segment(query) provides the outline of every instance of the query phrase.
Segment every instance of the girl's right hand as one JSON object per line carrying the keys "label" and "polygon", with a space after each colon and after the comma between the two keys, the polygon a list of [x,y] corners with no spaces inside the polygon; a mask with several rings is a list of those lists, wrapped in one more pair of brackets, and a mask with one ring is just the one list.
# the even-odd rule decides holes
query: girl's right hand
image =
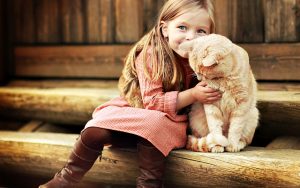
{"label": "girl's right hand", "polygon": [[204,82],[204,81],[200,81],[193,89],[192,87],[192,95],[195,100],[200,102],[204,104],[210,104],[217,101],[221,99],[222,95],[222,94],[220,91],[207,87],[207,83]]}

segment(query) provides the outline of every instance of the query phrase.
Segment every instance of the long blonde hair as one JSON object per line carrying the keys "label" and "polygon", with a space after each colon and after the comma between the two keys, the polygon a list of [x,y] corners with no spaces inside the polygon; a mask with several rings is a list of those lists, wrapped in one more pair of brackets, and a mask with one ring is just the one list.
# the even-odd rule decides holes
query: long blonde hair
{"label": "long blonde hair", "polygon": [[[181,66],[177,63],[176,58],[172,50],[169,46],[162,33],[162,21],[166,22],[174,19],[195,7],[203,8],[207,10],[211,20],[211,26],[210,31],[214,33],[215,27],[213,10],[213,6],[210,0],[168,0],[161,9],[160,15],[157,20],[156,25],[143,37],[138,41],[130,51],[125,60],[125,65],[120,78],[118,86],[122,96],[125,98],[132,107],[136,107],[143,108],[143,106],[135,63],[137,57],[141,52],[143,57],[145,75],[150,79],[156,80],[160,79],[162,80],[164,92],[174,90],[179,90],[180,81],[182,81]],[[146,57],[148,48],[151,50],[151,74],[146,65]]]}

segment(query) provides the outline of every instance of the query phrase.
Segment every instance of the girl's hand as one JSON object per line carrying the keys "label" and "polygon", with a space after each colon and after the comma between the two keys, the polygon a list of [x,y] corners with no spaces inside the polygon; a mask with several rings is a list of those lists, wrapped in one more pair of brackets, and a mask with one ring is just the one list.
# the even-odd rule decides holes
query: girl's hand
{"label": "girl's hand", "polygon": [[200,102],[204,104],[210,104],[219,100],[222,96],[222,94],[217,90],[207,87],[206,87],[207,85],[208,84],[203,81],[199,82],[193,89],[192,87],[192,95],[195,100]]}

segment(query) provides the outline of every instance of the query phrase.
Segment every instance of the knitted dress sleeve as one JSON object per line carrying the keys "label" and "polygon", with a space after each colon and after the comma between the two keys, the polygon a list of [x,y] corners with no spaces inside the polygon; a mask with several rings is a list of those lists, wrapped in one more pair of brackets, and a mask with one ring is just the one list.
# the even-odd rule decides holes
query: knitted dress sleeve
{"label": "knitted dress sleeve", "polygon": [[[152,80],[147,77],[144,72],[144,67],[143,58],[141,54],[140,54],[136,60],[135,64],[140,86],[141,93],[143,104],[145,109],[161,111],[167,113],[168,115],[172,117],[176,117],[176,106],[178,94],[178,91],[174,91],[166,92],[163,91],[163,86],[162,81],[161,79],[157,80]],[[146,60],[146,65],[149,70],[150,68],[150,60],[150,56],[148,53]],[[151,70],[148,71],[151,72]]]}

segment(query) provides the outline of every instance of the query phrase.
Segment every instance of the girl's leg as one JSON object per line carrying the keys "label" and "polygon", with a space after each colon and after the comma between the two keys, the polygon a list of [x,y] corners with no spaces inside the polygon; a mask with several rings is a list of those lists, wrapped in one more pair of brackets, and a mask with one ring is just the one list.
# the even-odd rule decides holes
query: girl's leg
{"label": "girl's leg", "polygon": [[138,178],[137,179],[137,188],[162,188],[163,186],[163,178],[165,166],[166,157],[154,146],[148,141],[142,138],[141,138],[137,145],[138,157],[138,162],[140,170],[140,174]]}
{"label": "girl's leg", "polygon": [[105,144],[109,144],[112,140],[111,135],[111,131],[109,130],[96,127],[90,127],[83,131],[80,136],[77,140],[66,164],[59,172],[55,174],[54,178],[45,184],[40,186],[40,188],[66,188],[73,187],[81,180],[84,175],[93,165],[98,156],[101,156],[102,151]]}

